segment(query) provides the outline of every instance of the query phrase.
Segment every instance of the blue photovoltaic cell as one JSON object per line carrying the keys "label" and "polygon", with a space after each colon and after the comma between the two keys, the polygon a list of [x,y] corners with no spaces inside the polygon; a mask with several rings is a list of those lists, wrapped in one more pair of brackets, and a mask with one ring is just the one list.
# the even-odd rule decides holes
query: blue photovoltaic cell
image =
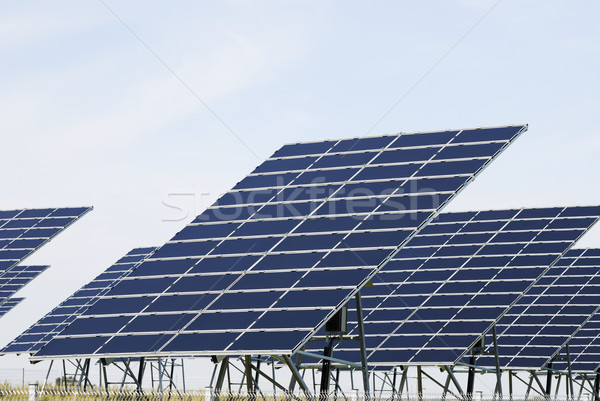
{"label": "blue photovoltaic cell", "polygon": [[[150,255],[154,252],[156,248],[135,248],[109,268],[68,298],[7,345],[0,353],[32,353],[44,346],[48,341],[66,327],[80,314],[95,304],[103,294],[107,292],[119,281],[124,277],[130,274]],[[110,314],[119,311],[111,307]]]}
{"label": "blue photovoltaic cell", "polygon": [[[513,210],[464,213],[444,213],[426,227],[392,258],[371,281],[373,285],[362,288],[364,324],[367,337],[369,364],[375,366],[406,364],[454,364],[480,335],[485,333],[513,302],[519,300],[524,290],[539,279],[539,286],[543,286],[542,275],[574,243],[543,239],[544,234],[567,230],[576,232],[577,239],[600,217],[600,207],[594,208],[573,207],[567,208]],[[340,354],[353,361],[360,361],[358,342],[344,341],[336,346],[334,356]],[[349,314],[350,334],[356,334],[356,314],[351,300]],[[324,344],[311,341],[307,350],[320,351]],[[536,251],[535,245],[548,245],[541,259]],[[454,245],[457,236],[461,245]],[[533,224],[517,225],[519,221]],[[526,227],[539,227],[532,231]],[[532,223],[544,221],[545,225]],[[571,228],[558,228],[567,225]]]}
{"label": "blue photovoltaic cell", "polygon": [[[386,257],[400,247],[462,187],[524,130],[526,126],[399,135],[287,145],[280,149],[163,246],[139,267],[140,275],[126,277],[77,320],[109,315],[109,305],[131,321],[161,310],[164,314],[195,315],[184,327],[157,323],[153,330],[143,335],[160,336],[160,341],[141,341],[126,354],[211,355],[216,351],[236,353],[260,351],[289,353],[313,333],[378,267]],[[93,341],[84,355],[112,355],[125,353],[122,330],[114,328],[110,339],[99,346]],[[250,323],[231,318],[224,329],[211,329],[211,321],[218,313],[233,314],[243,311],[259,312]],[[71,349],[60,345],[67,336],[58,335],[54,344],[37,352],[36,356],[71,354]],[[275,316],[285,309],[295,316],[296,328],[283,322],[277,327]],[[289,294],[308,290],[323,297],[322,303],[312,297],[297,297]],[[186,260],[171,272],[165,262]],[[91,329],[87,332],[70,336],[79,339],[97,334]],[[186,272],[183,267],[188,262],[193,264]],[[205,290],[193,292],[194,285]],[[351,257],[363,253],[365,258]]]}
{"label": "blue photovoltaic cell", "polygon": [[0,276],[0,302],[2,302],[9,298],[19,290],[48,268],[50,266],[16,266],[11,269]]}
{"label": "blue photovoltaic cell", "polygon": [[[538,369],[547,363],[571,336],[600,306],[600,251],[596,249],[573,249],[566,253],[564,257],[545,273],[539,281],[526,292],[523,296],[498,322],[496,326],[500,366],[513,369]],[[481,366],[495,366],[495,361],[489,357],[481,357],[476,363]],[[572,358],[576,355],[577,347],[572,350]],[[487,338],[486,343],[491,345],[491,338]],[[580,234],[581,230],[573,230]]]}
{"label": "blue photovoltaic cell", "polygon": [[[557,336],[564,341],[557,347],[553,345],[558,341],[552,341],[554,354],[547,358],[547,353],[541,354],[544,359],[541,363],[546,368],[551,361],[553,369],[567,371],[566,356],[566,347],[568,343],[572,371],[580,373],[595,373],[600,366],[600,295],[600,249],[577,249],[566,255],[564,262],[566,270],[578,273],[564,278],[565,285],[574,285],[578,288],[577,292],[556,318],[554,325],[547,328],[544,338],[549,337],[553,340]],[[546,311],[551,315],[554,309],[553,305],[546,303],[537,307],[540,312]]]}
{"label": "blue photovoltaic cell", "polygon": [[7,313],[15,307],[22,301],[25,299],[23,298],[13,298],[15,297],[4,300],[0,300],[0,317],[4,316]]}
{"label": "blue photovoltaic cell", "polygon": [[20,262],[53,237],[93,208],[82,207],[80,208],[34,209],[0,211],[0,274],[7,271]]}

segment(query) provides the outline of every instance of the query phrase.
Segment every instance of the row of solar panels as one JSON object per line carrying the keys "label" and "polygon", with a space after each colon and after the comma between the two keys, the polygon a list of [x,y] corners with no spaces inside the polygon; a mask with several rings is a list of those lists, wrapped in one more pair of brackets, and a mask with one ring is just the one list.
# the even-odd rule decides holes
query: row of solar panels
{"label": "row of solar panels", "polygon": [[[503,315],[496,325],[502,367],[535,369],[544,366],[567,341],[577,341],[600,306],[597,285],[600,281],[600,250],[572,250],[560,256],[600,215],[599,208],[531,209],[442,214],[395,256],[362,291],[364,317],[369,363],[374,366],[391,366],[399,364],[450,364],[459,360],[480,335],[487,332],[498,316]],[[138,277],[140,263],[154,252],[154,247],[134,250],[63,303],[5,348],[3,352],[36,352],[59,333],[65,344],[76,344],[70,336],[85,334],[88,330],[101,336],[115,330],[106,322],[129,320],[121,332],[131,339],[140,339],[134,334],[150,332],[168,320],[174,331],[189,320],[196,310],[174,302],[149,313],[122,312],[109,306],[123,300],[106,295],[118,282]],[[225,330],[245,329],[261,313],[246,306],[222,310],[212,316],[212,326],[199,327],[199,331],[218,335]],[[272,310],[275,329],[299,326],[314,313],[311,309]],[[336,292],[338,280],[334,290],[327,282],[297,293],[312,298],[315,308],[325,305],[322,301]],[[343,342],[336,345],[335,356],[356,362],[360,359],[358,343]],[[585,362],[586,355],[571,345],[572,369],[595,370],[600,359]],[[351,301],[349,334],[356,334],[356,321]],[[264,270],[255,273],[259,279],[271,282],[267,275],[285,272]],[[311,342],[306,350],[314,352],[321,350],[325,343]],[[478,363],[483,366],[494,365],[494,360],[483,357]],[[172,298],[191,296],[194,291],[179,291]],[[76,319],[91,306],[90,318]],[[490,246],[503,247],[494,251],[481,251]],[[588,349],[595,339],[588,336]],[[256,297],[259,292],[247,291]]]}
{"label": "row of solar panels", "polygon": [[24,266],[19,264],[25,259],[64,229],[88,212],[92,208],[60,208],[56,209],[29,209],[0,211],[0,318],[7,313],[24,299],[12,296],[19,290],[48,268],[48,266]]}
{"label": "row of solar panels", "polygon": [[[32,353],[34,359],[66,357],[203,356],[219,354],[296,354],[299,350],[320,351],[324,344],[312,340],[325,333],[323,325],[345,305],[350,307],[349,333],[357,332],[353,296],[362,293],[369,364],[381,368],[401,364],[452,364],[462,360],[471,346],[497,323],[503,367],[542,367],[573,334],[592,320],[597,308],[581,308],[583,302],[600,305],[593,292],[594,266],[579,271],[590,283],[577,283],[575,271],[563,276],[566,266],[583,264],[594,251],[568,251],[578,238],[600,218],[600,207],[577,207],[506,210],[437,214],[466,185],[528,127],[524,126],[505,127],[411,134],[285,145],[162,247],[135,249],[4,348],[3,353]],[[346,341],[336,344],[335,356],[351,361],[359,361],[358,342]],[[558,319],[541,325],[544,316]],[[573,285],[584,293],[572,296]]]}

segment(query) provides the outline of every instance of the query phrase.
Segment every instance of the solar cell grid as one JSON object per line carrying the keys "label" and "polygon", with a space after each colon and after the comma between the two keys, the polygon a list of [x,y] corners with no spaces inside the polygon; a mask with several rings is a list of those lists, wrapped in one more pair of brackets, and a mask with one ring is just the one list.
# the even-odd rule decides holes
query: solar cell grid
{"label": "solar cell grid", "polygon": [[[546,272],[540,281],[530,288],[519,301],[506,314],[497,324],[497,331],[500,361],[502,367],[525,369],[537,369],[545,365],[549,360],[574,333],[600,306],[600,254],[594,249],[577,249],[570,251],[555,265]],[[477,361],[480,366],[490,366],[495,363],[488,357],[484,357]],[[574,356],[578,348],[574,347]]]}
{"label": "solar cell grid", "polygon": [[19,290],[48,268],[50,266],[15,266],[10,270],[0,275],[0,302],[1,302],[9,298]]}
{"label": "solar cell grid", "polygon": [[[125,331],[137,315],[172,314],[174,299],[182,300],[188,309],[179,308],[176,312],[196,312],[196,317],[179,330],[157,321],[152,330],[143,334],[155,340],[150,348],[138,352],[174,354],[214,353],[213,349],[200,340],[207,332],[228,353],[261,351],[265,346],[288,352],[302,342],[333,313],[330,300],[324,305],[315,306],[313,299],[293,296],[295,292],[316,289],[336,291],[338,305],[372,274],[381,262],[415,233],[419,227],[526,127],[516,126],[494,129],[400,135],[284,146],[162,247],[137,269],[139,276],[126,278],[101,300],[108,302],[115,296],[114,310],[132,309],[128,312],[129,322],[105,337],[102,348],[87,351],[97,355],[110,354],[122,344]],[[204,329],[220,313],[233,313],[240,310],[261,312],[259,317],[249,325],[242,325],[231,319],[227,333]],[[296,327],[272,327],[270,314],[283,310],[297,312]],[[60,336],[35,356],[56,355],[67,352],[59,340]],[[78,319],[108,319],[113,317],[99,308],[92,308]],[[176,274],[155,263],[185,260]],[[311,196],[286,198],[281,195],[292,196],[296,189],[302,194],[311,191]],[[354,252],[369,253],[367,260],[357,260]],[[286,258],[301,261],[288,264],[276,263]],[[73,334],[72,338],[94,335],[92,331],[85,334]],[[276,288],[270,285],[271,280],[276,280]],[[193,264],[185,271],[184,263]],[[289,308],[290,300],[298,306]],[[202,291],[194,290],[202,283]],[[309,309],[321,312],[306,313]],[[317,219],[327,217],[329,222]]]}
{"label": "solar cell grid", "polygon": [[21,302],[25,299],[23,298],[13,298],[15,297],[3,300],[0,300],[0,317],[4,316],[7,313],[15,307]]}
{"label": "solar cell grid", "polygon": [[[102,295],[107,293],[116,283],[129,274],[144,260],[154,252],[156,248],[138,248],[134,249],[94,279],[72,295],[34,324],[0,351],[1,354],[33,352],[39,349],[49,341],[52,337],[60,332],[66,327],[80,314],[95,304]],[[12,273],[18,266],[8,273]]]}
{"label": "solar cell grid", "polygon": [[[489,329],[494,322],[564,252],[571,246],[573,242],[546,240],[544,234],[568,230],[577,232],[577,237],[583,234],[600,215],[600,208],[580,208],[531,209],[461,213],[444,213],[426,227],[412,240],[371,280],[372,285],[362,288],[363,310],[369,363],[374,366],[408,363],[422,364],[433,363],[454,363],[482,333]],[[335,354],[338,358],[359,361],[358,343],[342,342],[336,346]],[[349,312],[350,334],[356,334],[356,313],[352,304]],[[311,343],[308,350],[318,351],[325,344]],[[540,249],[537,245],[550,245]],[[460,245],[454,245],[458,237]]]}
{"label": "solar cell grid", "polygon": [[57,209],[31,209],[0,211],[0,274],[7,271],[24,259],[46,242],[86,213],[92,208],[59,208]]}

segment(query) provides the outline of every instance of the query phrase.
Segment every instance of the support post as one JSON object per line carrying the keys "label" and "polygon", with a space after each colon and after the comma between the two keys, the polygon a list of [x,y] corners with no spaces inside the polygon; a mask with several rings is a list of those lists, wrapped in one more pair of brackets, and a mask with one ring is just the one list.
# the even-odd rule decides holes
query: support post
{"label": "support post", "polygon": [[596,371],[596,373],[594,383],[594,400],[596,401],[600,401],[600,371]]}
{"label": "support post", "polygon": [[67,378],[66,367],[66,363],[64,359],[62,360],[63,378],[63,385],[64,391],[67,391]]}
{"label": "support post", "polygon": [[530,392],[531,391],[534,379],[534,376],[530,374],[530,379],[527,386],[524,399],[527,400],[529,396]]}
{"label": "support post", "polygon": [[184,360],[182,357],[181,361],[181,365],[182,381],[182,385],[183,391],[185,394],[186,390],[186,384],[185,373],[184,364]]}
{"label": "support post", "polygon": [[102,358],[101,358],[100,362],[101,362],[103,378],[104,378],[104,385],[106,393],[108,396],[109,388],[109,384],[107,375],[107,371],[106,366],[107,362],[106,359]]}
{"label": "support post", "polygon": [[355,298],[357,317],[360,347],[363,382],[363,387],[365,400],[370,398],[370,391],[368,377],[368,368],[365,339],[364,332],[362,306],[360,291],[356,293]]}
{"label": "support post", "polygon": [[464,393],[450,366],[444,366],[444,368],[447,372],[460,395],[464,398],[465,398],[465,394]]}
{"label": "support post", "polygon": [[218,401],[220,393],[221,393],[225,378],[229,361],[229,357],[225,356],[221,362],[221,364],[217,378],[217,383],[216,381],[215,387],[213,391],[213,398],[212,396],[213,401]]}
{"label": "support post", "polygon": [[421,400],[423,399],[423,395],[422,376],[422,368],[419,364],[419,366],[417,366],[417,395],[419,400]]}
{"label": "support post", "polygon": [[[290,380],[289,389],[289,390],[292,394],[294,391],[295,386],[296,382],[296,379],[294,375],[293,374]],[[296,361],[296,366],[299,366],[303,358],[303,354],[297,354]],[[301,349],[304,350],[304,347]]]}
{"label": "support post", "polygon": [[444,401],[446,400],[447,393],[449,392],[449,387],[451,380],[451,378],[449,374],[447,374],[446,380],[444,385],[441,400]]}
{"label": "support post", "polygon": [[50,360],[49,368],[48,369],[44,382],[42,386],[41,393],[43,394],[45,387],[48,381],[49,376],[53,365],[54,360]]}
{"label": "support post", "polygon": [[141,357],[139,361],[138,375],[137,378],[137,389],[138,393],[142,393],[142,382],[145,369],[145,357]]}
{"label": "support post", "polygon": [[[327,400],[328,394],[330,381],[331,365],[331,360],[324,358],[322,361],[322,366],[320,386],[320,399],[323,401]],[[325,357],[332,357],[333,351],[333,340],[329,340],[331,341],[324,348],[323,353]]]}
{"label": "support post", "polygon": [[492,328],[493,343],[494,349],[495,362],[496,372],[496,380],[497,382],[496,387],[496,391],[501,401],[502,397],[502,385],[501,378],[502,372],[500,368],[499,358],[499,354],[497,336],[496,328],[495,323]]}
{"label": "support post", "polygon": [[406,384],[408,376],[408,366],[405,366],[402,373],[401,380],[398,392],[399,392],[400,397],[401,396],[404,390],[404,388]]}
{"label": "support post", "polygon": [[512,401],[513,397],[513,374],[512,370],[509,370],[509,397],[511,401]]}
{"label": "support post", "polygon": [[[568,390],[571,398],[574,398],[573,380],[572,376],[571,363],[569,344],[567,343],[565,347],[566,349],[567,364],[568,376]],[[566,398],[569,398],[569,394],[568,397]]]}
{"label": "support post", "polygon": [[251,363],[251,356],[249,355],[245,355],[244,357],[245,373],[245,377],[247,393],[250,395],[254,392],[253,387],[253,381]]}
{"label": "support post", "polygon": [[551,393],[552,389],[552,369],[553,365],[552,361],[550,361],[547,366],[546,385],[545,392],[546,398],[550,398]]}
{"label": "support post", "polygon": [[296,381],[300,386],[304,393],[310,398],[311,396],[310,390],[304,381],[298,370],[296,366],[290,358],[290,357],[286,355],[282,355],[284,361],[290,370],[295,379],[295,383]]}
{"label": "support post", "polygon": [[84,367],[84,377],[85,377],[84,381],[83,390],[86,391],[88,383],[91,385],[91,383],[89,379],[89,373],[91,361],[89,357],[85,360]]}
{"label": "support post", "polygon": [[476,356],[474,352],[474,350],[471,356],[470,356],[468,372],[467,389],[467,394],[466,394],[468,399],[472,399],[473,397],[474,390],[475,372]]}

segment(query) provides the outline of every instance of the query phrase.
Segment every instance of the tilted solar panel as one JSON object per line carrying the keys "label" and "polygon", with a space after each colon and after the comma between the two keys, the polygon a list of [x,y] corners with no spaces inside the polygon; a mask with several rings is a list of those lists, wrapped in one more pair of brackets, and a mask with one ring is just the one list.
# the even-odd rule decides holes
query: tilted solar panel
{"label": "tilted solar panel", "polygon": [[285,145],[156,252],[135,271],[35,355],[39,357],[62,355],[200,355],[274,352],[289,353],[303,345],[313,333],[387,261],[387,257],[409,240],[439,209],[524,130],[526,126],[506,127],[413,134]]}
{"label": "tilted solar panel", "polygon": [[[590,373],[597,372],[600,367],[600,313],[596,310],[590,317],[568,341],[571,364],[571,371],[579,373]],[[563,346],[557,354],[558,359],[553,361],[552,368],[561,371],[568,371],[566,346]]]}
{"label": "tilted solar panel", "polygon": [[15,307],[21,302],[25,299],[23,298],[10,298],[3,301],[0,301],[0,317],[4,316],[7,313]]}
{"label": "tilted solar panel", "polygon": [[15,266],[10,270],[1,275],[0,276],[0,302],[9,298],[44,271],[50,266]]}
{"label": "tilted solar panel", "polygon": [[121,280],[132,272],[144,260],[153,253],[157,248],[137,248],[132,250],[110,267],[72,295],[21,334],[0,351],[0,354],[15,353],[33,353],[42,347],[55,335],[59,333],[78,316],[95,303],[101,296],[105,294]]}
{"label": "tilted solar panel", "polygon": [[0,274],[12,268],[68,226],[91,210],[91,207],[80,207],[76,208],[29,209],[0,211]]}
{"label": "tilted solar panel", "polygon": [[[573,325],[577,325],[576,329],[572,330],[569,336],[564,335],[563,341],[558,347],[554,347],[554,353],[543,361],[542,366],[547,368],[552,361],[552,369],[567,371],[567,343],[568,345],[572,371],[580,373],[594,373],[600,366],[600,300],[598,296],[600,292],[600,249],[577,250],[568,255],[565,263],[570,263],[569,269],[576,267],[577,274],[572,274],[581,281],[588,281],[584,284],[580,284],[582,288],[575,297],[576,303],[563,313]],[[549,324],[546,335],[554,343],[553,339],[557,334]]]}
{"label": "tilted solar panel", "polygon": [[[571,337],[575,332],[600,306],[600,249],[577,249],[570,251],[541,277],[539,281],[525,293],[523,297],[499,320],[496,326],[500,366],[512,369],[538,369],[545,365],[549,360]],[[487,356],[478,358],[477,366],[495,366],[493,358]],[[573,346],[572,354],[577,355],[578,346]],[[600,365],[600,355],[596,355],[596,363]],[[485,343],[492,344],[491,337]]]}
{"label": "tilted solar panel", "polygon": [[[482,334],[486,332],[508,307],[593,224],[600,215],[600,207],[568,207],[562,208],[508,210],[456,213],[442,213],[403,248],[372,280],[372,286],[366,286],[361,290],[368,362],[370,366],[393,366],[401,364],[454,364]],[[359,344],[355,340],[336,344],[334,355],[338,358],[356,362],[360,361]],[[350,335],[357,334],[356,312],[352,301],[348,313]],[[324,342],[309,343],[309,351],[323,350]]]}

